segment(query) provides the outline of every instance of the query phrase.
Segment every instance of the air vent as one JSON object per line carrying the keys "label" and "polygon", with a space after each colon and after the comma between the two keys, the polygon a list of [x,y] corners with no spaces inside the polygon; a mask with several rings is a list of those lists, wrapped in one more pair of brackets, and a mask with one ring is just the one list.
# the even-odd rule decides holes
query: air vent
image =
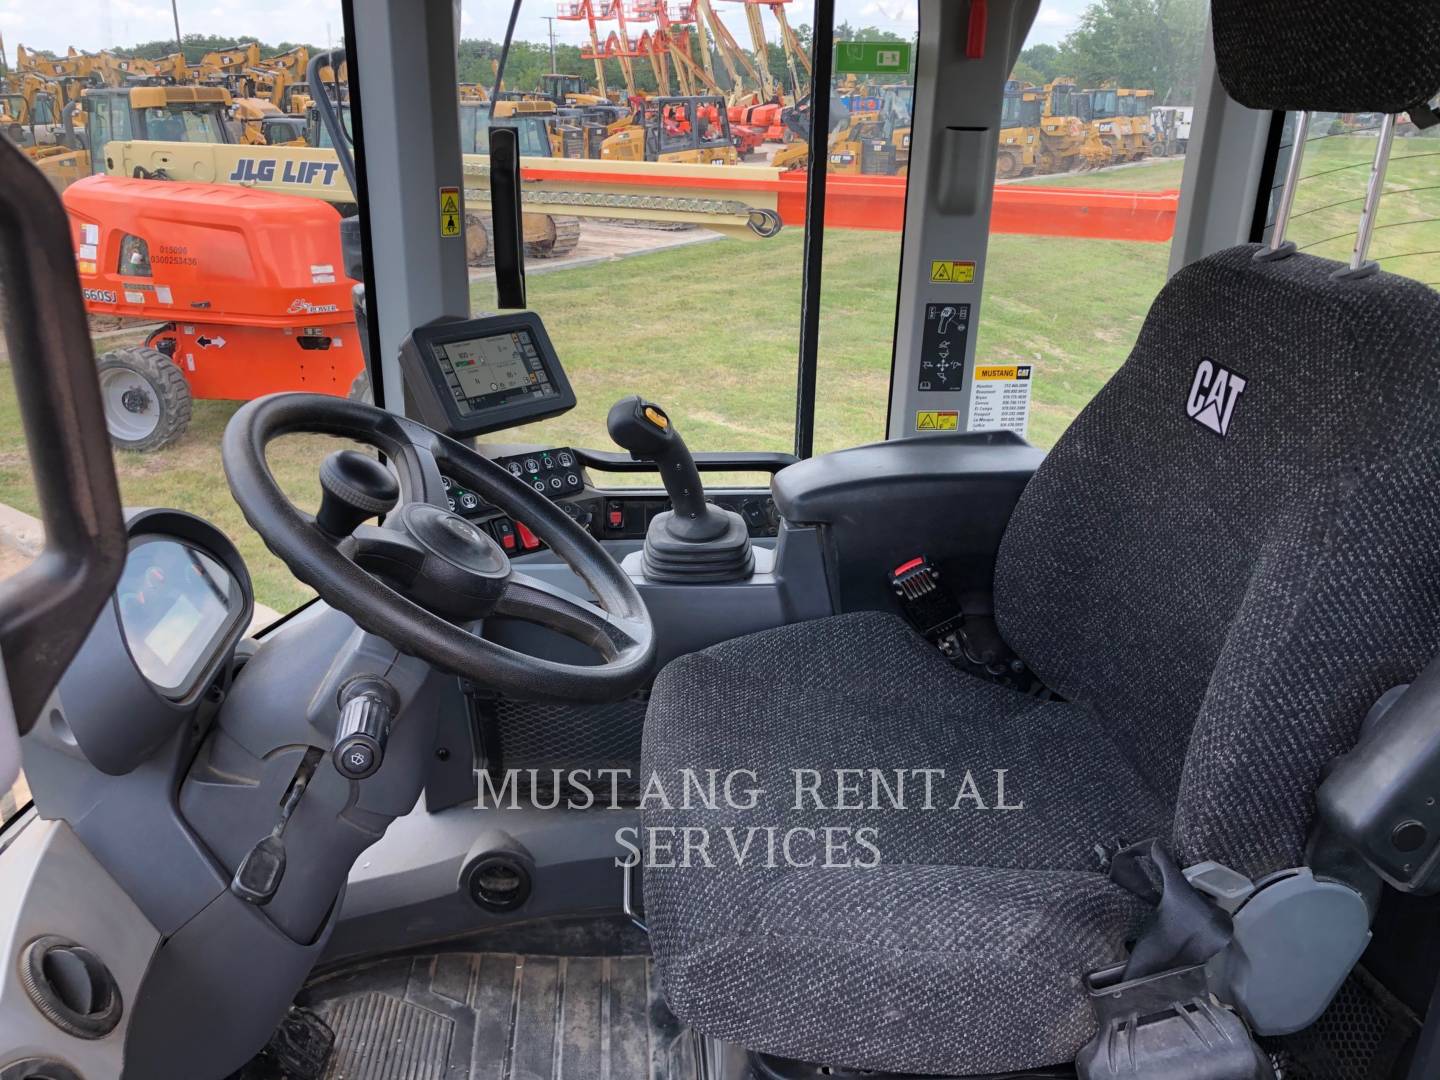
{"label": "air vent", "polygon": [[[122,1015],[122,1002],[118,985],[106,965],[90,950],[63,937],[48,935],[36,939],[28,945],[21,956],[20,973],[22,984],[32,1003],[53,1024],[68,1034],[85,1039],[99,1039],[114,1030]],[[49,1077],[44,1072],[36,1074],[37,1080]],[[0,1073],[0,1080],[9,1080],[8,1073]]]}

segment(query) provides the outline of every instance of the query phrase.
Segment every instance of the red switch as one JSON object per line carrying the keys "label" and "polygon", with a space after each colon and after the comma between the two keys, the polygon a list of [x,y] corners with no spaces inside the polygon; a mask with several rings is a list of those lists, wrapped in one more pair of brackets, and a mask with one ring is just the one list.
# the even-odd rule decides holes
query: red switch
{"label": "red switch", "polygon": [[521,546],[525,551],[531,551],[541,547],[541,541],[527,526],[518,521],[514,524],[519,535]]}
{"label": "red switch", "polygon": [[617,529],[623,527],[624,521],[624,509],[620,504],[612,502],[608,505],[607,512],[607,520],[609,527]]}
{"label": "red switch", "polygon": [[514,529],[508,519],[502,518],[492,523],[492,527],[503,549],[508,552],[516,551],[517,539]]}

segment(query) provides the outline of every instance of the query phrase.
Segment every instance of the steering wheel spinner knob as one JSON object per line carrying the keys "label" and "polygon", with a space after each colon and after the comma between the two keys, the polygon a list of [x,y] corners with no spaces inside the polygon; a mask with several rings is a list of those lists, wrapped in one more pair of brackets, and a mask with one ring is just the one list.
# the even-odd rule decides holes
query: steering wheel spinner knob
{"label": "steering wheel spinner knob", "polygon": [[315,519],[320,528],[336,539],[350,535],[356,527],[369,518],[386,514],[397,505],[400,493],[398,482],[388,469],[376,459],[354,450],[341,450],[329,454],[320,465],[319,478],[322,490],[322,503]]}

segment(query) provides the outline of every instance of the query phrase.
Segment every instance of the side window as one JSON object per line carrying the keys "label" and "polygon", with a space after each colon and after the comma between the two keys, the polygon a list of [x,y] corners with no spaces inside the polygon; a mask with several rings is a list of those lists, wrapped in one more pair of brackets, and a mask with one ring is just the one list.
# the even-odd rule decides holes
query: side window
{"label": "side window", "polygon": [[134,121],[132,111],[123,97],[113,95],[109,97],[110,110],[111,130],[110,138],[119,141],[129,140],[136,137],[136,130],[137,125]]}
{"label": "side window", "polygon": [[[1346,262],[1351,255],[1382,119],[1378,114],[1312,113],[1306,131],[1297,132],[1297,115],[1288,113],[1281,136],[1267,229],[1272,227],[1280,190],[1297,137],[1305,139],[1301,175],[1285,234],[1301,251]],[[1368,255],[1384,269],[1440,288],[1440,128],[1420,129],[1404,114],[1397,119],[1379,212]]]}
{"label": "side window", "polygon": [[663,153],[679,152],[690,148],[694,143],[692,132],[693,123],[690,104],[685,102],[672,102],[661,105],[660,148]]}
{"label": "side window", "polygon": [[[993,217],[978,330],[977,363],[1001,380],[1028,377],[1027,408],[992,410],[980,426],[1020,430],[1036,445],[1049,448],[1128,356],[1151,304],[1165,282],[1206,30],[1207,4],[1202,0],[1095,0],[1086,4],[1045,0],[1012,72],[1011,91],[1019,100],[1008,113],[1016,124],[1001,131]],[[1135,195],[1150,223],[1145,229],[1128,229],[1101,214],[1117,191]]]}
{"label": "side window", "polygon": [[100,96],[90,102],[86,117],[88,142],[92,153],[98,158],[103,152],[105,145],[114,139],[112,131],[110,101],[108,96]]}

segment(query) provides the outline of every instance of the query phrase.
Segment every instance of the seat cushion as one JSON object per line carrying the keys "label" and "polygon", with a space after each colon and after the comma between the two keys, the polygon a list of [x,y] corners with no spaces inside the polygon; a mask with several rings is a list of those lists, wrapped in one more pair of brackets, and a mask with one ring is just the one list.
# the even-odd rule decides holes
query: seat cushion
{"label": "seat cushion", "polygon": [[[1080,982],[1082,974],[1120,958],[1143,910],[1100,873],[1095,846],[1166,833],[1172,795],[1148,789],[1127,758],[1081,707],[1033,698],[964,674],[893,615],[857,613],[782,628],[724,643],[672,662],[656,682],[646,726],[643,770],[659,779],[642,806],[642,825],[655,832],[645,874],[645,904],[658,968],[671,1008],[703,1032],[781,1055],[835,1065],[954,1074],[1043,1065],[1069,1060],[1094,1030]],[[747,770],[730,800],[704,804],[695,795],[711,774]],[[807,793],[796,810],[793,770],[819,770],[823,808]],[[889,786],[876,788],[867,772],[845,774],[847,809],[837,809],[836,769],[882,770]],[[799,833],[786,860],[782,839],[792,829],[813,830],[815,841]],[[683,769],[694,778],[690,809],[682,805]],[[930,806],[927,810],[922,769],[931,769]],[[869,828],[875,856],[855,838]],[[752,809],[742,792],[764,789]],[[826,828],[835,844],[826,867]],[[683,829],[692,831],[687,867]],[[752,836],[741,866],[736,852]]]}

